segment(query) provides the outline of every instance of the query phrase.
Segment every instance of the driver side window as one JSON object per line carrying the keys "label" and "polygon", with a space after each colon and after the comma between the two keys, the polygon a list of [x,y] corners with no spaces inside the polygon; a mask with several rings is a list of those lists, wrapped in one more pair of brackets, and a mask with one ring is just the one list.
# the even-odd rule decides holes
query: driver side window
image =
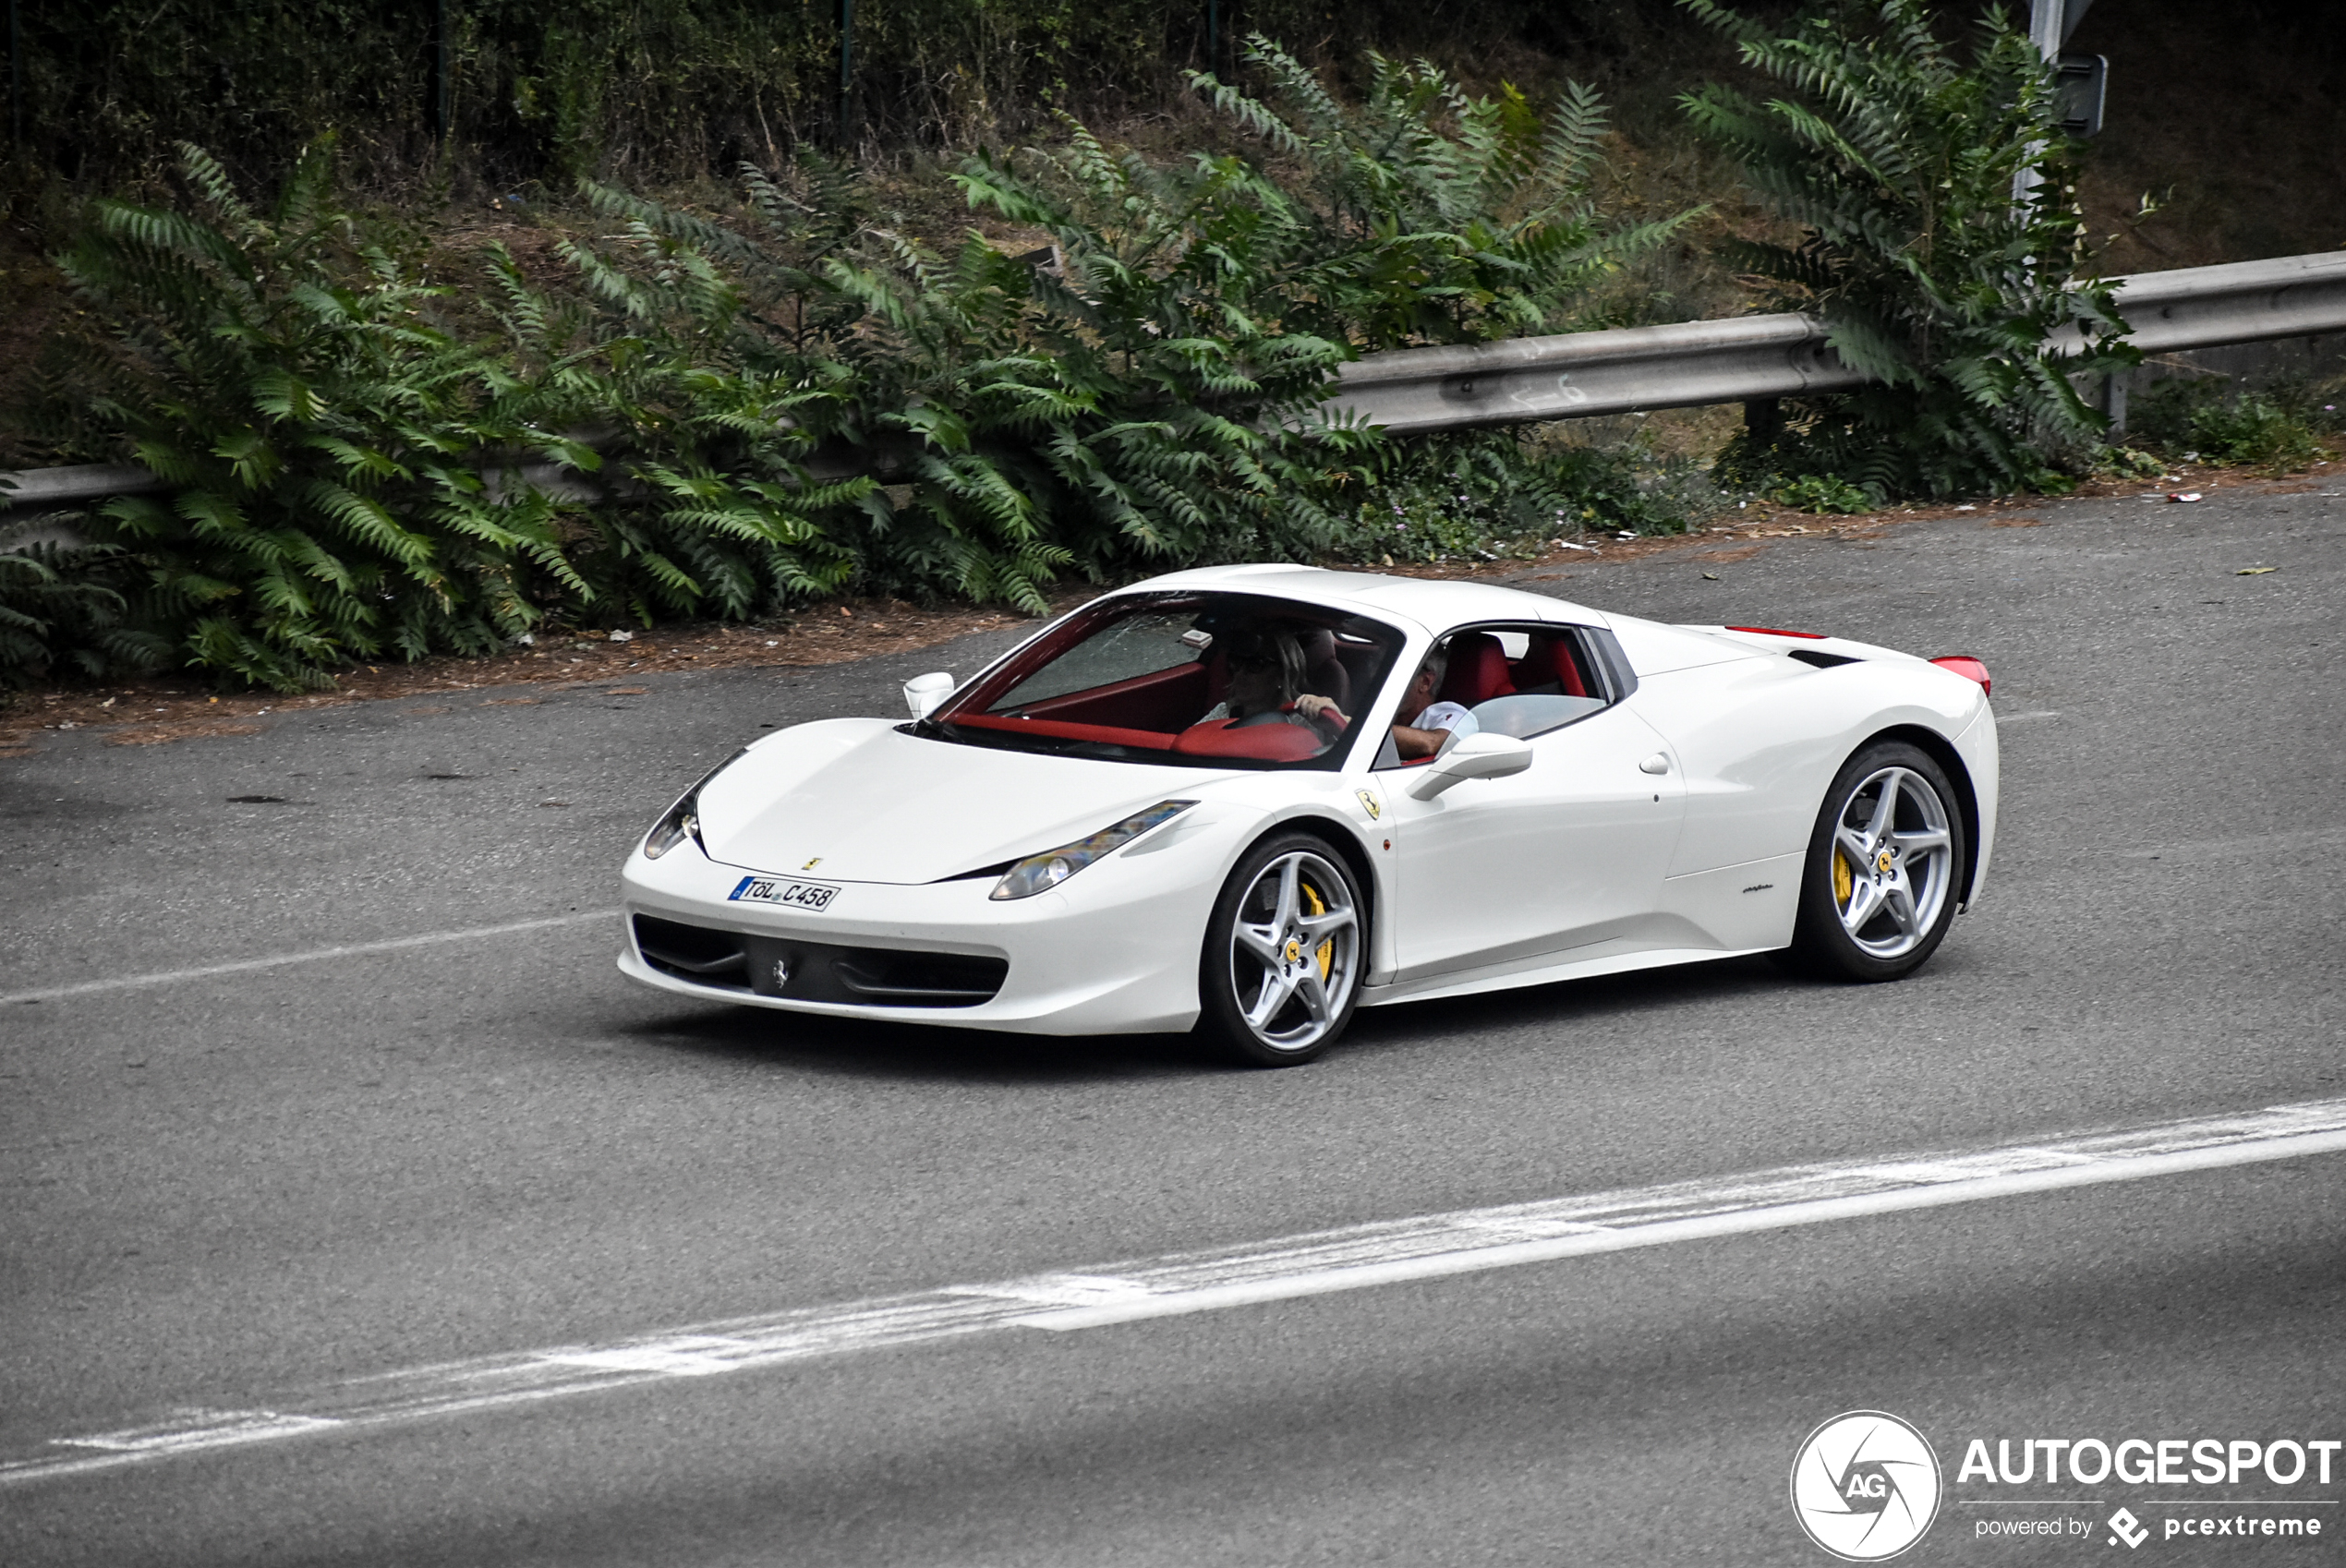
{"label": "driver side window", "polygon": [[1425,737],[1443,730],[1454,734],[1490,732],[1528,739],[1560,729],[1604,709],[1627,694],[1626,665],[1610,646],[1609,633],[1591,628],[1520,624],[1465,628],[1444,638],[1412,677],[1422,681],[1426,669],[1439,668],[1439,679],[1407,693],[1373,766],[1378,769],[1416,766],[1432,757],[1407,754],[1426,745]]}

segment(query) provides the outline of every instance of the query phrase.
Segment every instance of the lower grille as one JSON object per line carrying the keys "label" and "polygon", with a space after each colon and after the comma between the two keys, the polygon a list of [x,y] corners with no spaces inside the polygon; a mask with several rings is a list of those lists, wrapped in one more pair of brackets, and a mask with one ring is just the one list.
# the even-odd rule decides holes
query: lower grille
{"label": "lower grille", "polygon": [[1005,959],[826,944],[717,930],[638,913],[632,918],[637,951],[651,968],[701,987],[795,999],[874,1006],[943,1007],[973,1007],[993,999],[1006,981],[1009,965]]}

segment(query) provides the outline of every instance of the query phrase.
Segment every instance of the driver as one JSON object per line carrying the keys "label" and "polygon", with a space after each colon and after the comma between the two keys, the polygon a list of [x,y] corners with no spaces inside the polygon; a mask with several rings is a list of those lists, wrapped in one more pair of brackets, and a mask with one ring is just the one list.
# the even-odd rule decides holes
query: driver
{"label": "driver", "polygon": [[1415,716],[1405,722],[1396,721],[1391,731],[1397,754],[1402,761],[1421,760],[1436,755],[1454,734],[1459,738],[1478,732],[1479,724],[1468,707],[1455,702],[1434,700],[1446,672],[1447,651],[1439,645],[1430,651],[1411,680],[1397,712]]}

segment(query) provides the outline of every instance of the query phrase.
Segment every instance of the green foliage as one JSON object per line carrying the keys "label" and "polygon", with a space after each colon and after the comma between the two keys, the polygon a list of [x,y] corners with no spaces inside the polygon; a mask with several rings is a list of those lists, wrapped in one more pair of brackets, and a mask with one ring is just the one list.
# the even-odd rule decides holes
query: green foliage
{"label": "green foliage", "polygon": [[539,619],[526,591],[529,568],[568,580],[552,510],[539,495],[497,495],[466,460],[486,443],[553,439],[502,414],[500,368],[434,323],[428,311],[443,290],[418,283],[332,202],[331,148],[308,150],[266,213],[247,207],[216,161],[191,146],[181,150],[193,212],[103,203],[61,266],[112,338],[97,413],[119,430],[131,454],[172,485],[170,498],[122,497],[103,506],[102,533],[139,554],[148,577],[132,597],[139,623],[167,631],[193,666],[287,691],[324,683],[323,669],[357,658],[489,651]]}
{"label": "green foliage", "polygon": [[19,686],[36,678],[72,675],[94,678],[151,670],[166,662],[170,650],[163,638],[124,625],[127,604],[118,586],[128,562],[123,551],[102,547],[73,549],[45,543],[0,551],[0,685]]}
{"label": "green foliage", "polygon": [[[2057,128],[2050,67],[2000,9],[1981,19],[1968,65],[1939,40],[1926,0],[1831,0],[1808,11],[1781,37],[1711,0],[1680,0],[1699,18],[1734,39],[1746,63],[1775,80],[1783,93],[1762,103],[1728,87],[1711,85],[1680,100],[1699,132],[1736,157],[1758,195],[1803,232],[1795,245],[1740,244],[1733,259],[1773,288],[1775,307],[1820,314],[1836,354],[1880,383],[1854,392],[1788,401],[1784,435],[1771,445],[1742,440],[1725,453],[1724,473],[1752,482],[1776,476],[1838,475],[1875,499],[2063,488],[2063,472],[2089,466],[2107,421],[2082,400],[2070,380],[2136,364],[2106,282],[2070,279],[2084,256],[2073,163]],[[2013,181],[2026,171],[2041,180],[2016,206]]]}
{"label": "green foliage", "polygon": [[1831,475],[1811,473],[1797,479],[1780,482],[1766,492],[1767,498],[1778,504],[1811,513],[1850,514],[1869,511],[1879,504],[1864,488]]}
{"label": "green foliage", "polygon": [[1374,564],[1536,557],[1554,543],[1588,533],[1675,534],[1687,531],[1724,504],[1691,460],[1661,458],[1639,440],[1599,445],[1561,444],[1517,430],[1476,430],[1421,437],[1394,448],[1329,554],[1338,559]]}
{"label": "green foliage", "polygon": [[2238,391],[2222,378],[2178,377],[2163,380],[2134,400],[2129,414],[2133,435],[2159,451],[2219,464],[2260,465],[2277,473],[2305,467],[2324,455],[2316,425],[2324,412],[2314,394],[2302,389],[2277,389],[2267,392]]}
{"label": "green foliage", "polygon": [[1561,329],[1568,310],[1628,259],[1673,238],[1697,212],[1640,225],[1608,225],[1598,213],[1592,186],[1607,114],[1592,90],[1570,83],[1545,116],[1510,86],[1494,97],[1474,97],[1427,61],[1404,65],[1370,54],[1362,103],[1343,103],[1303,65],[1259,34],[1250,38],[1245,58],[1271,85],[1267,103],[1202,74],[1191,78],[1219,111],[1264,143],[1278,173],[1201,156],[1196,178],[1226,181],[1212,205],[1222,221],[1196,237],[1217,264],[1284,300],[1289,326],[1368,352],[1419,344],[1470,343]]}
{"label": "green foliage", "polygon": [[947,591],[1040,608],[1044,584],[1070,565],[1094,576],[1208,561],[1316,556],[1349,534],[1363,487],[1397,461],[1383,438],[1326,421],[1318,409],[1336,366],[1364,349],[1413,342],[1462,342],[1555,323],[1626,255],[1662,240],[1683,220],[1618,230],[1600,223],[1589,191],[1602,109],[1577,88],[1544,119],[1517,97],[1471,98],[1432,67],[1374,61],[1367,104],[1345,110],[1293,58],[1256,37],[1247,56],[1276,87],[1269,102],[1196,78],[1215,108],[1266,146],[1267,159],[1202,153],[1167,165],[1108,146],[1070,118],[1062,149],[973,157],[959,176],[972,204],[1049,236],[1048,248],[1015,257],[975,233],[944,255],[865,218],[853,180],[810,155],[787,182],[747,170],[746,223],[729,225],[597,187],[598,208],[629,224],[624,244],[571,258],[612,303],[657,271],[733,292],[720,312],[627,308],[629,320],[671,322],[661,340],[723,374],[806,383],[828,375],[834,397],[804,425],[839,461],[899,481],[834,522],[864,581],[897,591]]}
{"label": "green foliage", "polygon": [[[1341,108],[1298,62],[1258,37],[1247,56],[1276,90],[1262,101],[1197,77],[1212,105],[1264,150],[1156,163],[1066,120],[1063,148],[970,159],[959,178],[972,204],[1050,236],[1046,249],[1015,256],[975,232],[942,254],[875,219],[853,174],[809,153],[778,175],[746,165],[741,215],[728,222],[586,183],[605,234],[554,247],[567,275],[550,284],[491,246],[481,286],[460,297],[381,243],[333,199],[330,147],[309,150],[268,212],[247,207],[216,159],[186,147],[182,209],[102,203],[63,264],[99,324],[97,420],[173,490],[107,503],[102,531],[139,562],[130,617],[170,635],[187,662],[230,680],[295,690],[351,661],[490,651],[548,618],[744,617],[849,587],[1002,600],[1039,613],[1051,580],[1240,559],[1311,559],[1346,547],[1372,486],[1484,496],[1515,532],[1552,530],[1596,485],[1523,464],[1510,437],[1417,452],[1324,415],[1336,368],[1366,348],[1476,340],[1566,322],[1588,289],[1683,220],[1622,229],[1601,222],[1590,193],[1602,108],[1576,87],[1544,117],[1518,96],[1471,97],[1431,66],[1375,61],[1365,105]],[[1495,519],[1457,513],[1444,525],[1488,534]]]}
{"label": "green foliage", "polygon": [[[491,247],[478,312],[501,335],[466,334],[450,319],[450,288],[424,283],[333,200],[330,147],[306,152],[272,209],[253,211],[209,154],[183,149],[192,211],[102,203],[62,265],[103,329],[94,414],[173,493],[108,501],[94,530],[136,554],[145,576],[131,591],[132,619],[170,636],[187,664],[233,681],[286,690],[319,686],[351,661],[493,651],[555,613],[637,618],[699,612],[727,615],[839,587],[853,565],[806,515],[862,488],[809,487],[789,456],[807,441],[776,421],[822,390],[708,370],[694,351],[724,327],[733,295],[704,267],[659,268],[643,283],[589,272],[584,297],[559,304],[528,286],[510,257]],[[730,487],[718,473],[755,459],[764,480]],[[614,503],[589,509],[590,476],[607,469]],[[611,464],[583,435],[588,422],[623,460]]]}

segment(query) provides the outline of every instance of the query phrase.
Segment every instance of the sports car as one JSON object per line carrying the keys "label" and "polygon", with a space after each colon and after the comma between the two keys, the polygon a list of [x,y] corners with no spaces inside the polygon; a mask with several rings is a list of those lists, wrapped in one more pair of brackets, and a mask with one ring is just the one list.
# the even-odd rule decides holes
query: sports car
{"label": "sports car", "polygon": [[1929,659],[1803,630],[1661,624],[1504,587],[1264,564],[1179,572],[1107,594],[1057,621],[963,682],[940,672],[905,684],[910,718],[839,718],[779,730],[730,757],[663,814],[624,862],[625,974],[678,995],[795,1012],[1057,1034],[1200,1030],[1248,1064],[1291,1065],[1336,1042],[1355,1009],[1757,953],[1845,981],[1894,981],[1924,963],[1981,888],[1995,832],[1999,755],[1987,669],[1968,655]]}

